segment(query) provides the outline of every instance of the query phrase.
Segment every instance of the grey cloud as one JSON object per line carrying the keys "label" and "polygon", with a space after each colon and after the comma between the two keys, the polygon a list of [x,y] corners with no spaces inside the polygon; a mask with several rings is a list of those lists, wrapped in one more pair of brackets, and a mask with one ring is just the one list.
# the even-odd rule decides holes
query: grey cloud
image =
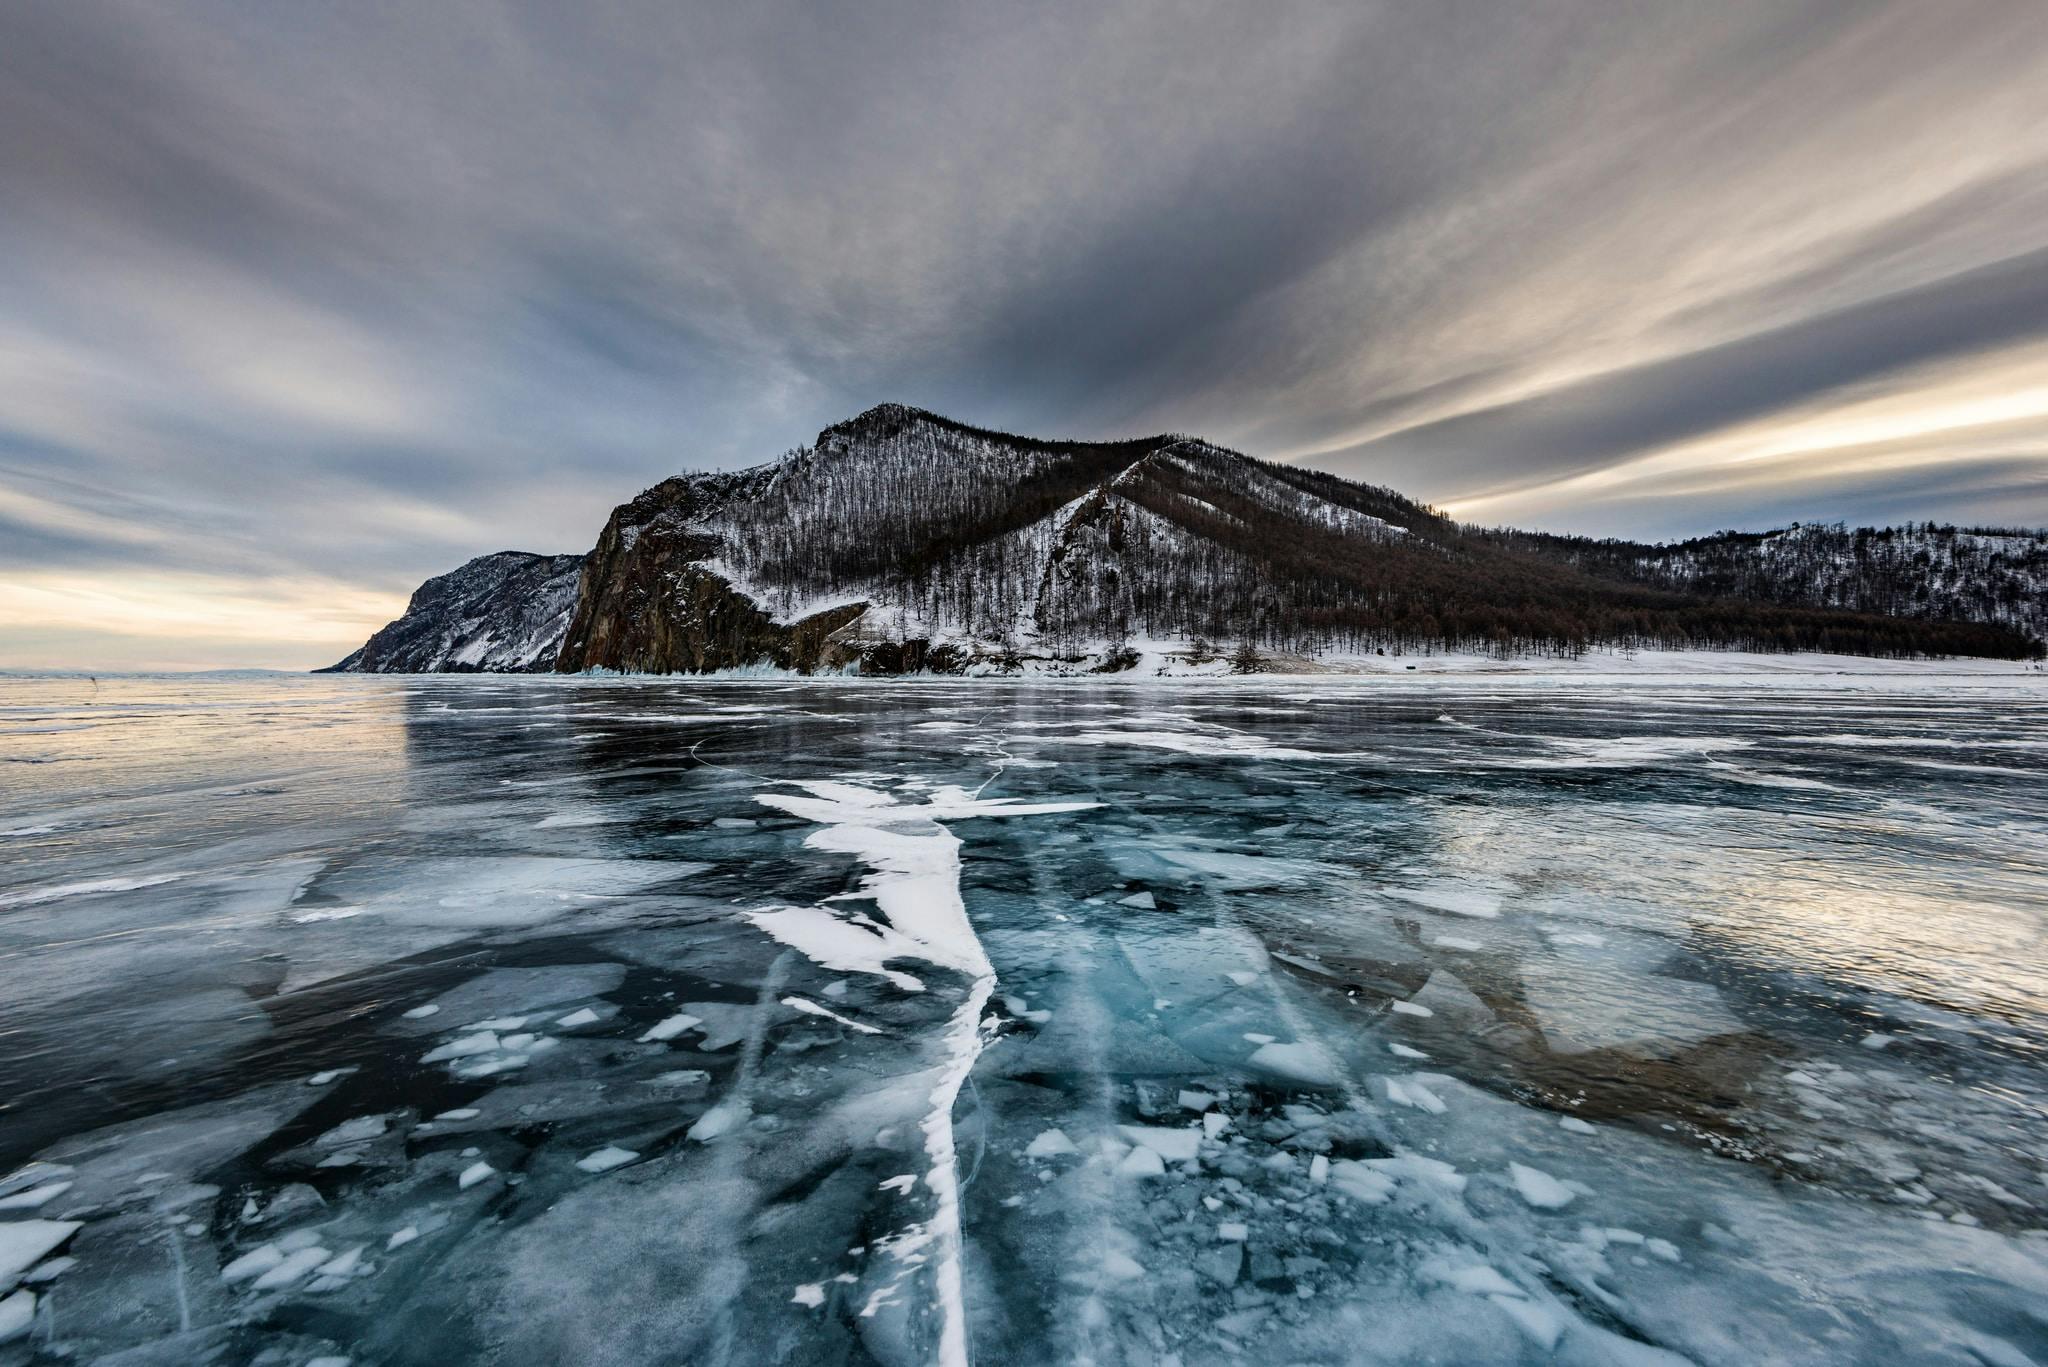
{"label": "grey cloud", "polygon": [[1625,455],[1648,450],[1926,361],[1981,352],[2012,341],[2048,336],[2048,248],[1916,289],[1659,362],[1599,377],[1514,404],[1478,411],[1399,433],[1324,462],[1341,471],[1392,467],[1456,485],[1533,483],[1606,466]]}

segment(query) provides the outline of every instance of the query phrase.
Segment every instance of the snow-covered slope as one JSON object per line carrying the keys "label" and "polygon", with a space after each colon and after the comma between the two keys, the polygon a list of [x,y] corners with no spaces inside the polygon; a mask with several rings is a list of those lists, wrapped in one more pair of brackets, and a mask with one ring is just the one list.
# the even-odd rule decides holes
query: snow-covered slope
{"label": "snow-covered slope", "polygon": [[1691,592],[1887,613],[1910,617],[2007,623],[2039,638],[2048,638],[2048,531],[1962,529],[1925,523],[1877,530],[1808,523],[1761,534],[1728,533],[1659,547],[1631,547],[1612,557],[1630,577]]}
{"label": "snow-covered slope", "polygon": [[426,581],[415,591],[404,615],[375,634],[365,645],[329,669],[334,672],[518,672],[552,670],[562,636],[577,599],[578,576],[585,557],[578,555],[549,556],[510,551],[482,556],[449,573]]}

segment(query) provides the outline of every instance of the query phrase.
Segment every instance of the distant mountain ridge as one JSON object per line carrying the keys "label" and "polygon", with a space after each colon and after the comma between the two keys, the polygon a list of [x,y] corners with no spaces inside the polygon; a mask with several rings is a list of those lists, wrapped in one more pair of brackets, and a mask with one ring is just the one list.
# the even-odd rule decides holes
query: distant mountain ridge
{"label": "distant mountain ridge", "polygon": [[553,670],[566,624],[576,605],[582,555],[547,556],[509,550],[480,557],[451,572],[425,581],[413,595],[404,615],[372,636],[365,645],[324,672],[528,672]]}
{"label": "distant mountain ridge", "polygon": [[[752,469],[674,476],[617,508],[586,557],[488,556],[422,585],[407,613],[334,669],[691,672],[764,666],[802,671],[1013,669],[1030,658],[1074,668],[1113,668],[1131,661],[1133,640],[1315,654],[1455,649],[1573,653],[1595,646],[1690,647],[2023,657],[2039,653],[2048,583],[2048,534],[2021,533],[1994,555],[1968,532],[1917,530],[1909,555],[1862,556],[1857,568],[1784,583],[1785,567],[1842,559],[1804,530],[1653,546],[1464,527],[1390,490],[1259,460],[1183,435],[1105,442],[1049,441],[989,431],[899,405],[883,405],[824,430],[814,444]],[[1829,532],[1852,543],[1898,534]]]}

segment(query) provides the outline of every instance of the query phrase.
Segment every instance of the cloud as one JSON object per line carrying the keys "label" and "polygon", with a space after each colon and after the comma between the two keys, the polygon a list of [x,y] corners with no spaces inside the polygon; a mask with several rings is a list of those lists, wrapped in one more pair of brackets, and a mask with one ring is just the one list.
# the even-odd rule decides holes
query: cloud
{"label": "cloud", "polygon": [[[1977,515],[2048,523],[2043,431],[2029,413],[1972,421],[1978,379],[2006,376],[2048,335],[2048,11],[2030,3],[1655,6],[1305,3],[1277,11],[1228,3],[748,5],[617,0],[571,8],[509,0],[297,6],[76,0],[0,14],[0,565],[115,591],[141,574],[196,597],[193,618],[153,618],[162,596],[78,600],[154,642],[164,620],[230,651],[216,608],[278,626],[274,609],[215,591],[237,581],[329,585],[358,637],[420,579],[487,550],[585,548],[610,505],[674,470],[755,463],[885,398],[1025,431],[1077,435],[1183,430],[1400,487],[1492,519],[1641,534],[1704,531],[1731,517]],[[108,651],[110,626],[62,642]]]}

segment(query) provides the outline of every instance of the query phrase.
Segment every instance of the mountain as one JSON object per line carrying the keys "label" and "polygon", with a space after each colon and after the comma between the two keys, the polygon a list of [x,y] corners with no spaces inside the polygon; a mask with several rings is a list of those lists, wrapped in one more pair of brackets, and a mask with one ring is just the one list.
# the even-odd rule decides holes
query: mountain
{"label": "mountain", "polygon": [[[1305,653],[1459,649],[1572,654],[1598,645],[2018,657],[2036,654],[2048,574],[2038,557],[1999,560],[1999,588],[1961,592],[1956,583],[1978,564],[1969,533],[1923,531],[1912,553],[1859,573],[1807,574],[1798,592],[1780,582],[1792,564],[1770,537],[1652,547],[1461,526],[1390,490],[1260,460],[1176,434],[1114,442],[1047,441],[988,431],[899,405],[884,405],[822,431],[816,442],[752,470],[675,476],[616,509],[581,568],[553,667],[670,673],[760,666],[887,672],[1014,667],[1030,657],[1078,669],[1127,666],[1135,640]],[[460,614],[421,601],[341,667],[546,668],[531,581],[507,574],[501,591],[477,581]],[[437,643],[399,666],[351,663],[402,658],[377,644],[392,633]],[[495,665],[482,640],[529,642],[516,664]],[[534,629],[516,638],[493,624],[501,608]],[[1806,571],[1835,553],[1817,549],[1796,563]]]}
{"label": "mountain", "polygon": [[451,572],[425,581],[412,596],[405,614],[376,633],[364,646],[323,672],[530,672],[552,670],[568,619],[575,607],[583,555],[548,556],[509,551],[479,557]]}
{"label": "mountain", "polygon": [[2048,530],[1967,529],[1924,523],[1890,528],[1849,528],[1840,524],[1807,524],[1759,533],[1730,532],[1664,545],[1501,531],[1492,536],[1516,548],[1564,560],[1598,575],[1696,594],[1817,607],[1832,607],[1924,619],[2000,623],[2048,640]]}

